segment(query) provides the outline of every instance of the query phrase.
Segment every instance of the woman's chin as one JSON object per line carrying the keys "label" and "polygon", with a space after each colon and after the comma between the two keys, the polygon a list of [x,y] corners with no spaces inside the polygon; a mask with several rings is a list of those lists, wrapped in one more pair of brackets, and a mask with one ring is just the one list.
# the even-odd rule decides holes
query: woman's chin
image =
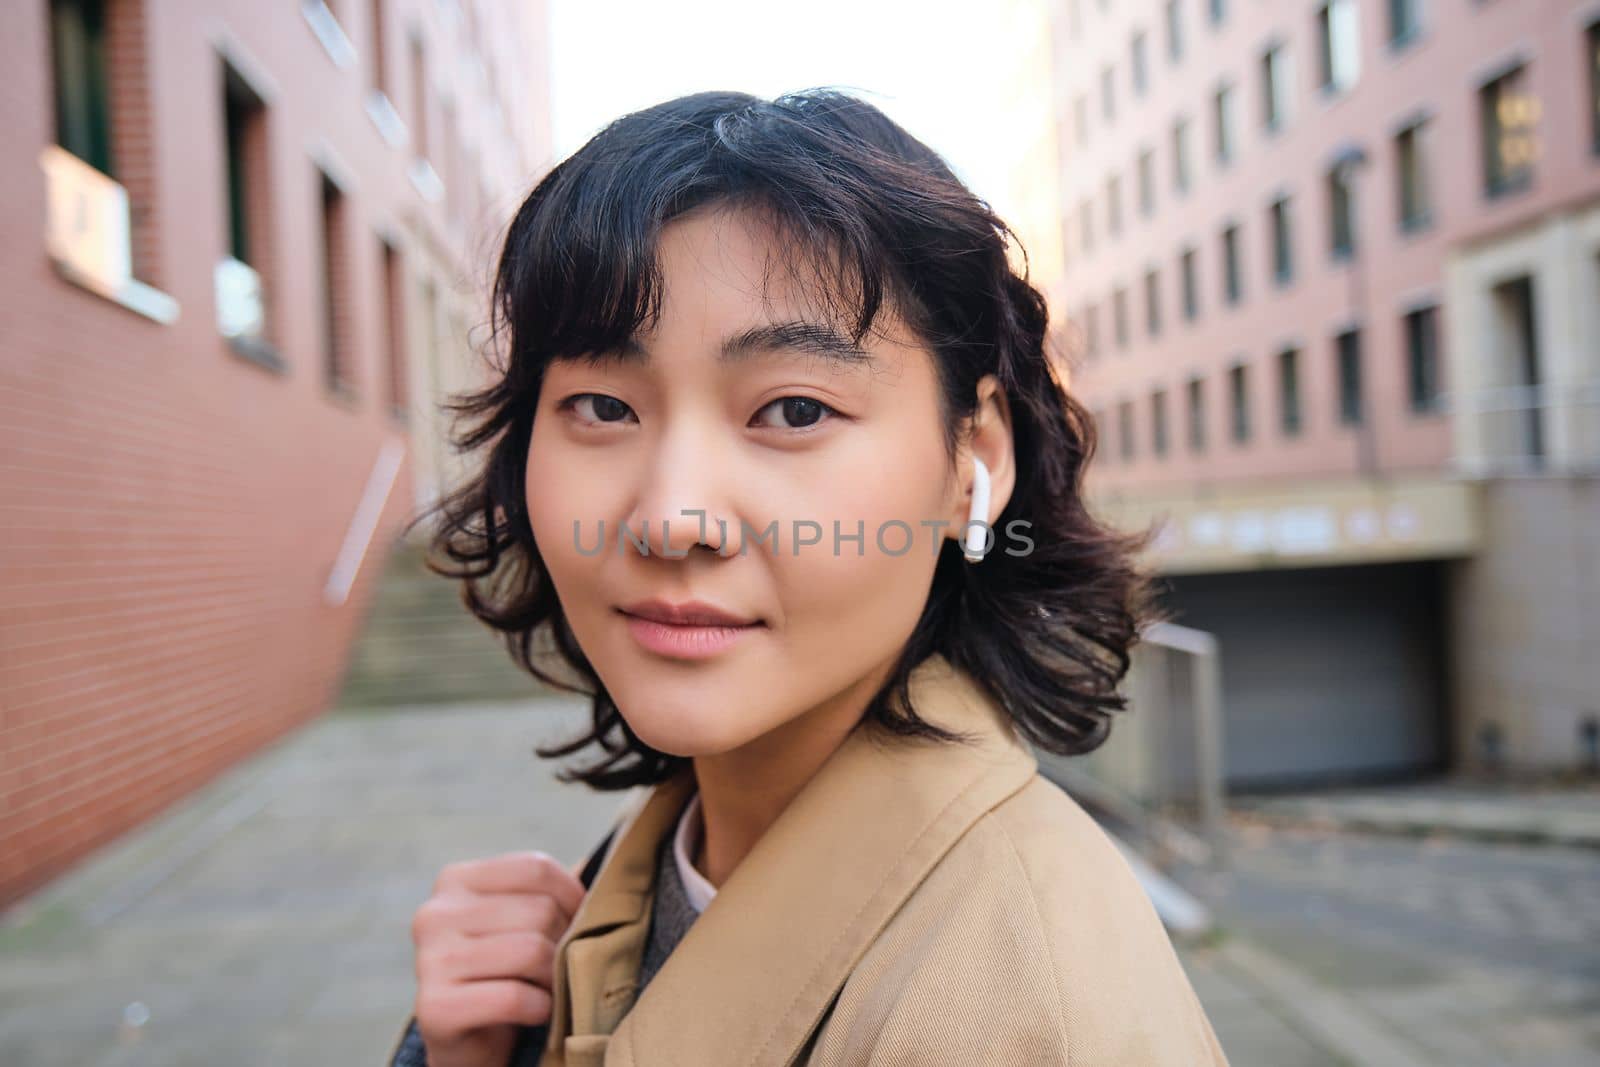
{"label": "woman's chin", "polygon": [[680,757],[697,757],[718,755],[738,747],[752,739],[725,719],[731,709],[740,706],[735,702],[716,707],[677,710],[656,706],[636,715],[624,713],[630,728],[641,741],[658,751]]}

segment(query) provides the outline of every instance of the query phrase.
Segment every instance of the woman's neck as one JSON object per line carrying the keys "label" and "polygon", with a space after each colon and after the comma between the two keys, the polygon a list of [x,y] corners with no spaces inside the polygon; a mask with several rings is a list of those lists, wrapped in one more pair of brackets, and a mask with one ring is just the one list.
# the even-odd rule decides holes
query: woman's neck
{"label": "woman's neck", "polygon": [[867,705],[892,669],[892,661],[821,705],[794,718],[745,745],[725,753],[694,758],[694,772],[700,796],[701,831],[690,862],[718,889],[761,837],[861,719]]}

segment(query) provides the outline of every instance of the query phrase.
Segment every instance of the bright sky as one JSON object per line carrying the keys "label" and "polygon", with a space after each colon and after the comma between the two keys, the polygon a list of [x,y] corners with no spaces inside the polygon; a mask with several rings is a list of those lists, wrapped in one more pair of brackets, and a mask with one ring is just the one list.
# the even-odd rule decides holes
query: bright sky
{"label": "bright sky", "polygon": [[760,4],[745,0],[684,0],[675,4],[641,0],[551,0],[553,122],[557,159],[565,158],[607,122],[626,113],[687,93],[711,89],[739,90],[768,97],[799,88],[828,85],[861,95],[941,154],[972,190],[1005,213],[1004,168],[1007,162],[1007,116],[1013,112],[1004,97],[1002,29],[990,5],[952,0],[818,0],[802,4]]}

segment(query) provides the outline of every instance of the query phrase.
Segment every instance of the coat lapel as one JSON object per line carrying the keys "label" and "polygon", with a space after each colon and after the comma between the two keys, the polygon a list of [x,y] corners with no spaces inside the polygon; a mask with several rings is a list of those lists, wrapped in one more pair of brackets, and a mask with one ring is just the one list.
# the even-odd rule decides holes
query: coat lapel
{"label": "coat lapel", "polygon": [[887,737],[862,726],[851,732],[736,868],[640,997],[632,997],[648,924],[656,843],[671,830],[694,788],[690,770],[655,787],[627,824],[558,952],[551,1044],[568,1067],[724,1063],[779,1065],[791,1063],[874,938],[926,874],[979,817],[1029,782],[1038,768],[1032,749],[1014,732],[1004,711],[967,675],[935,654],[913,670],[910,689],[919,715],[942,726],[976,735],[971,744],[955,745]]}

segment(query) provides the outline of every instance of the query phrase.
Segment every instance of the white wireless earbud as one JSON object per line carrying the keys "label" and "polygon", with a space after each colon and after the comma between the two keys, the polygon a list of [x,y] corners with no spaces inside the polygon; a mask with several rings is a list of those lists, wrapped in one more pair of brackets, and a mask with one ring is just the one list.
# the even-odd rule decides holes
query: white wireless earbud
{"label": "white wireless earbud", "polygon": [[968,562],[980,562],[984,557],[987,535],[986,525],[990,499],[990,475],[986,466],[980,458],[974,456],[974,479],[968,524],[965,535],[964,555]]}

